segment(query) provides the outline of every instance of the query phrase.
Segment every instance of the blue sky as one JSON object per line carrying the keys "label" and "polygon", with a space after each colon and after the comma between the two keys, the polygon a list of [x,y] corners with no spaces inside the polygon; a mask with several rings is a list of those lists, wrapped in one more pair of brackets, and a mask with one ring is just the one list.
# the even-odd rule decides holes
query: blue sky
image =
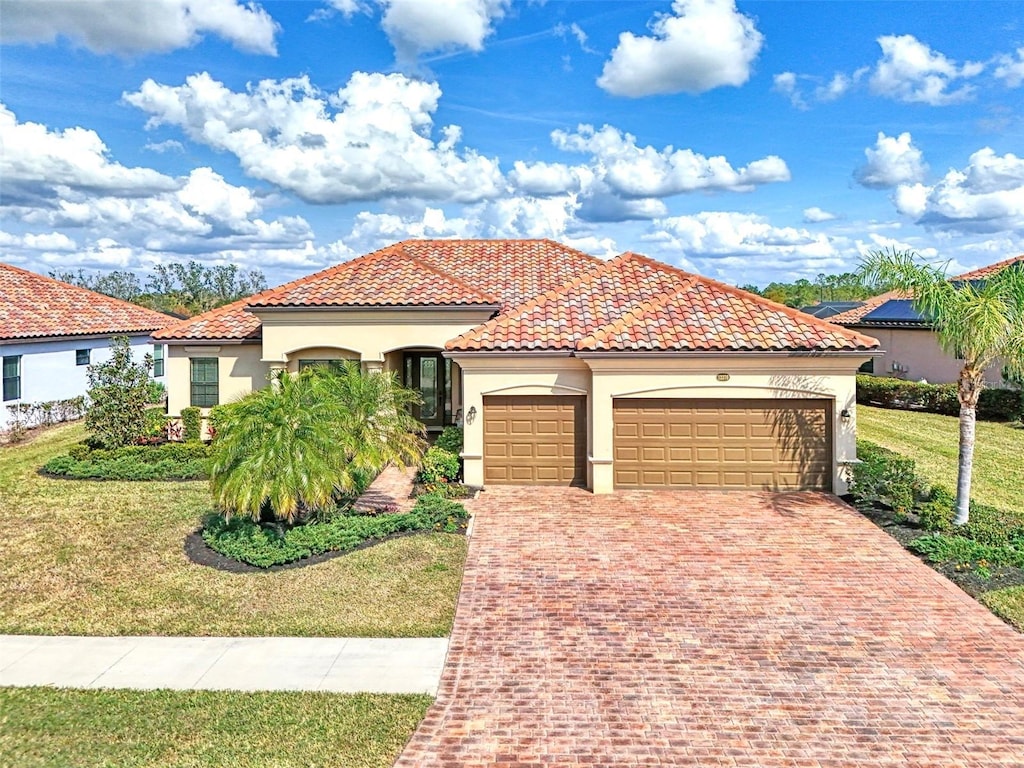
{"label": "blue sky", "polygon": [[156,263],[188,259],[261,268],[273,285],[407,237],[551,237],[600,256],[634,250],[728,282],[759,284],[854,269],[861,253],[881,247],[911,248],[956,270],[980,266],[1024,251],[1024,4],[991,2],[598,2],[489,0],[300,0],[252,3],[223,0],[0,0],[0,242],[3,260],[32,269],[146,270]]}

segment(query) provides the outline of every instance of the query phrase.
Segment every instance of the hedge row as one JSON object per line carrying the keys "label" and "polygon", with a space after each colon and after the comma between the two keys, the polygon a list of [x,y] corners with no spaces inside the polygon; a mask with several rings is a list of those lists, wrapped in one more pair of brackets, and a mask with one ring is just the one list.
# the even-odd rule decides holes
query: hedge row
{"label": "hedge row", "polygon": [[259,567],[283,564],[330,551],[349,551],[368,541],[383,539],[396,533],[418,531],[435,531],[456,532],[464,527],[469,515],[462,505],[436,495],[420,496],[413,509],[407,513],[397,514],[367,515],[347,512],[338,514],[325,522],[316,521],[289,528],[260,524],[247,517],[235,516],[227,520],[223,515],[209,515],[202,532],[202,537],[208,546],[227,557]]}
{"label": "hedge row", "polygon": [[208,456],[209,452],[208,446],[202,443],[170,443],[148,446],[141,445],[110,449],[93,449],[88,442],[73,445],[68,453],[51,459],[41,468],[44,474],[71,479],[116,480],[140,481],[204,479],[207,475]]}
{"label": "hedge row", "polygon": [[[918,410],[945,415],[958,416],[960,409],[956,384],[926,384],[894,378],[869,375],[857,375],[857,403],[904,410]],[[1019,421],[1024,419],[1024,390],[987,388],[981,391],[977,414],[978,419],[996,421]]]}

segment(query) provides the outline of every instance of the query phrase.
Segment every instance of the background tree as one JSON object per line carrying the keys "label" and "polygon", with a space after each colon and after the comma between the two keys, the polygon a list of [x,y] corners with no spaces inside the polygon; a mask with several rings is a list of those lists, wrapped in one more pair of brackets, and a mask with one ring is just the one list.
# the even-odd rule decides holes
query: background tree
{"label": "background tree", "polygon": [[791,283],[771,282],[763,289],[750,285],[741,286],[743,289],[763,296],[777,302],[796,308],[812,305],[825,301],[860,301],[881,293],[883,289],[865,280],[857,271],[838,274],[818,273],[814,282],[801,278]]}
{"label": "background tree", "polygon": [[957,386],[960,408],[959,431],[959,457],[955,524],[961,525],[968,522],[977,407],[984,382],[985,369],[1000,359],[1009,375],[1017,377],[1024,375],[1024,269],[1015,264],[982,281],[959,282],[948,280],[943,270],[924,262],[914,252],[893,250],[875,251],[864,259],[861,270],[866,279],[911,294],[915,310],[931,322],[942,348],[964,362],[958,377]]}
{"label": "background tree", "polygon": [[105,362],[89,365],[87,369],[89,406],[86,415],[86,425],[96,440],[106,448],[114,448],[132,444],[146,432],[145,412],[151,396],[150,375],[153,360],[149,354],[145,355],[141,363],[134,360],[128,337],[120,336],[111,339],[111,358]]}
{"label": "background tree", "polygon": [[260,270],[243,270],[234,264],[208,266],[193,260],[186,263],[158,264],[147,278],[144,287],[137,274],[127,271],[115,271],[107,273],[87,273],[80,269],[76,272],[50,272],[51,277],[159,311],[184,316],[201,313],[267,289],[267,281]]}
{"label": "background tree", "polygon": [[403,464],[417,461],[423,451],[423,426],[411,416],[411,406],[419,401],[418,393],[401,387],[393,374],[364,374],[357,363],[347,363],[339,369],[311,367],[296,375],[282,374],[271,385],[223,407],[218,415],[217,436],[211,447],[211,487],[216,504],[228,515],[239,514],[259,519],[268,514],[292,524],[301,523],[311,515],[331,509],[340,494],[354,490],[362,476],[379,471],[390,463]]}

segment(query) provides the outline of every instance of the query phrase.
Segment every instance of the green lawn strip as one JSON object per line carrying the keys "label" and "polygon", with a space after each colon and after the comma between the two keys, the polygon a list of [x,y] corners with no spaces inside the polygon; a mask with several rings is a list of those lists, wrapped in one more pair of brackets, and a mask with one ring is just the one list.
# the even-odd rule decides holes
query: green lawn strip
{"label": "green lawn strip", "polygon": [[161,767],[192,768],[235,765],[239,768],[311,768],[315,766],[365,768],[390,766],[424,715],[432,699],[423,695],[349,695],[301,692],[254,693],[194,691],[83,690],[44,688],[0,688],[0,764],[25,768]]}
{"label": "green lawn strip", "polygon": [[[958,418],[927,413],[876,408],[861,405],[857,407],[858,437],[874,442],[915,460],[918,472],[928,480],[954,490],[956,485],[959,431]],[[1011,509],[1024,509],[1024,430],[993,422],[978,422],[971,497],[978,502]]]}
{"label": "green lawn strip", "polygon": [[1024,586],[1016,586],[984,593],[980,599],[989,609],[1024,633]]}
{"label": "green lawn strip", "polygon": [[207,482],[96,482],[46,478],[37,474],[40,466],[86,436],[81,424],[56,428],[22,445],[0,447],[0,511],[6,523],[0,530],[0,632],[23,634],[256,636],[444,636],[450,631],[466,548],[465,536],[433,533],[399,538],[309,567],[270,573],[232,574],[190,563],[183,550],[184,539],[211,509]]}

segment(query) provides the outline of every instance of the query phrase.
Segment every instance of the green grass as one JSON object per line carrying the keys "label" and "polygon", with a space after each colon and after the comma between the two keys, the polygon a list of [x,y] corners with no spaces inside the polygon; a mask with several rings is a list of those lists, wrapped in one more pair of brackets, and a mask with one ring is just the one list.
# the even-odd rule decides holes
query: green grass
{"label": "green grass", "polygon": [[465,537],[446,534],[408,536],[309,567],[271,573],[231,574],[192,564],[183,553],[183,541],[211,508],[206,482],[97,482],[50,479],[37,475],[39,466],[85,437],[83,426],[61,426],[21,445],[0,447],[0,560],[0,632],[21,634],[261,636],[443,636],[450,631],[466,548]]}
{"label": "green grass", "polygon": [[1016,586],[984,593],[981,597],[981,602],[996,614],[1024,633],[1024,586]]}
{"label": "green grass", "polygon": [[[941,484],[956,491],[959,427],[957,418],[933,414],[874,408],[858,404],[857,413],[858,437],[876,443],[915,460],[918,473],[931,482]],[[972,498],[978,502],[1011,509],[1024,509],[1024,430],[993,422],[978,422],[972,481]]]}
{"label": "green grass", "polygon": [[319,693],[256,693],[189,691],[74,690],[46,688],[0,688],[0,765],[23,768],[166,767],[311,768],[315,766],[365,768],[390,766],[420,721],[431,701],[429,696],[342,695]]}

